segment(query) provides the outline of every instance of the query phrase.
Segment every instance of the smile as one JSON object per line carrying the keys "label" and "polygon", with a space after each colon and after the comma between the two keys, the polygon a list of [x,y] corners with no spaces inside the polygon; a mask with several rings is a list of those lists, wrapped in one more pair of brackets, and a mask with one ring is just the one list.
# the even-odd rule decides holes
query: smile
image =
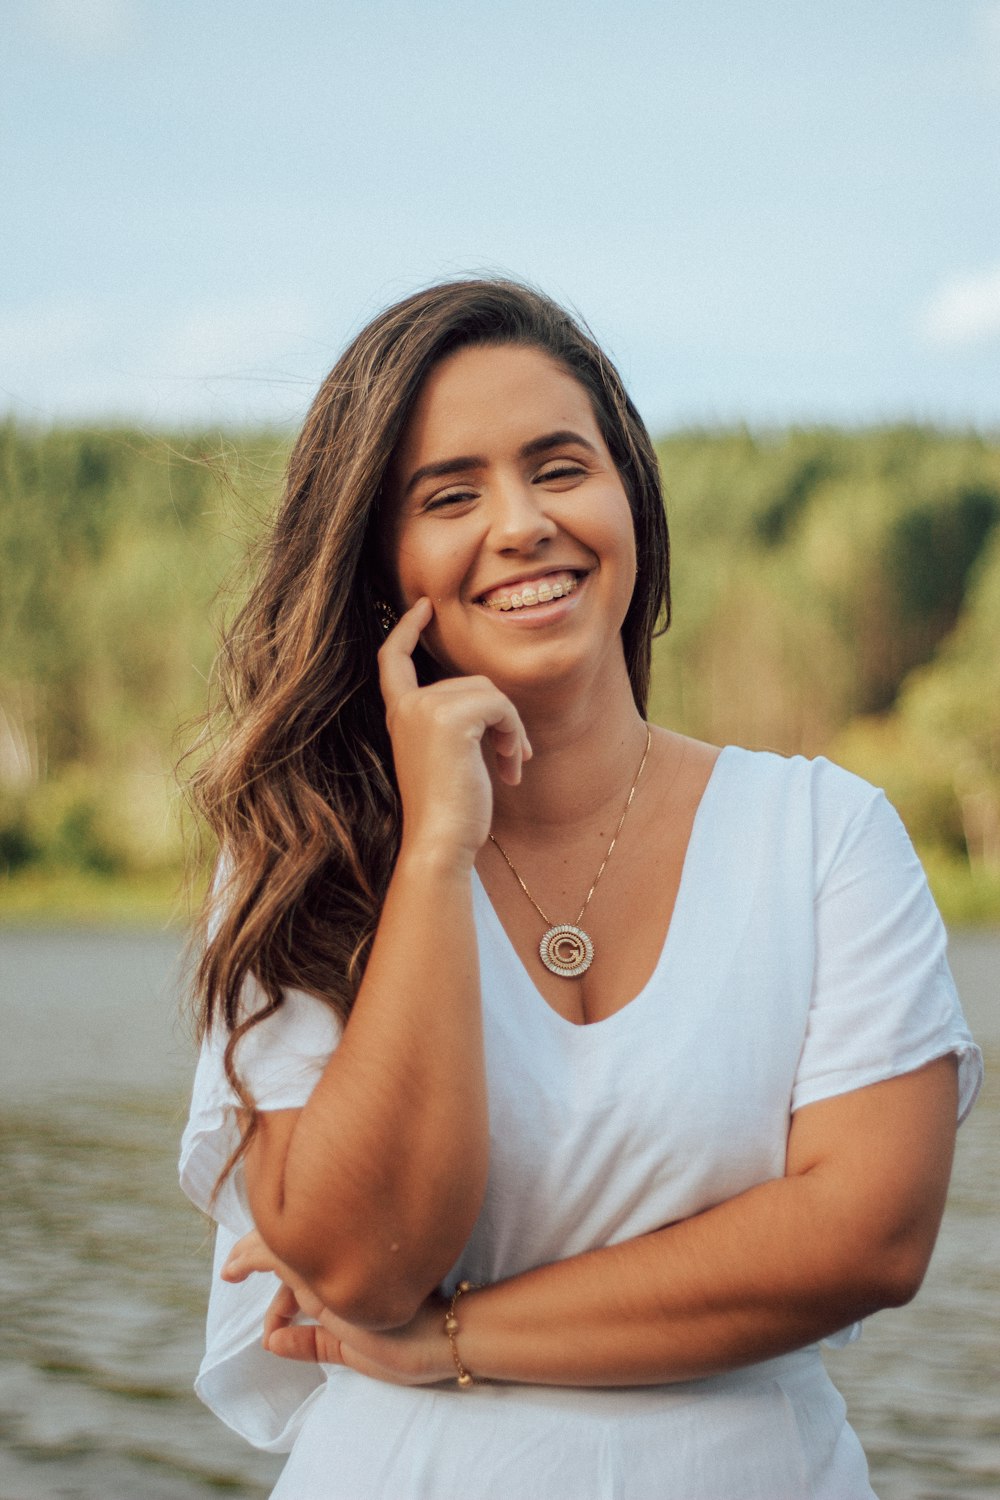
{"label": "smile", "polygon": [[491,609],[504,612],[528,609],[557,600],[575,592],[578,585],[578,577],[568,570],[557,572],[519,584],[503,586],[482,596],[479,602]]}

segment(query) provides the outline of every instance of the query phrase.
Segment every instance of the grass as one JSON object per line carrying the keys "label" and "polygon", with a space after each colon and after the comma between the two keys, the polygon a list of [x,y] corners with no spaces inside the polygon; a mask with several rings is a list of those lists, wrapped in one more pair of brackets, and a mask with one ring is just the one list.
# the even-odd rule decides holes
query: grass
{"label": "grass", "polygon": [[[189,907],[179,871],[171,870],[145,874],[111,877],[71,870],[30,869],[0,878],[0,927],[106,926],[157,929],[184,927]],[[948,927],[1000,927],[1000,872],[970,868],[968,862],[955,855],[934,848],[919,850],[934,895]]]}
{"label": "grass", "polygon": [[933,894],[946,924],[951,928],[1000,926],[1000,870],[973,868],[961,857],[934,849],[919,850]]}
{"label": "grass", "polygon": [[67,869],[31,869],[0,877],[0,927],[46,927],[67,926],[90,927],[127,927],[153,929],[183,928],[186,922],[187,904],[179,871],[107,876]]}

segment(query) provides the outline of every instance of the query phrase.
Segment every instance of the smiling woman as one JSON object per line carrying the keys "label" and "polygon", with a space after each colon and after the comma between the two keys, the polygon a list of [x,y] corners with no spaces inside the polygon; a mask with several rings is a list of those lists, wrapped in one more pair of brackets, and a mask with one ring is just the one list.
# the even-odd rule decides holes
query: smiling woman
{"label": "smiling woman", "polygon": [[199,1393],[253,1443],[292,1453],[275,1495],[361,1499],[718,1500],[720,1496],[852,1500],[871,1495],[864,1458],[821,1362],[820,1340],[852,1338],[858,1319],[916,1293],[943,1213],[956,1121],[972,1106],[981,1068],[946,969],[944,932],[901,824],[878,791],[831,765],[698,743],[645,722],[652,633],[669,619],[667,531],[653,447],[613,368],[591,339],[549,300],[513,282],[469,281],[434,287],[385,312],[357,337],[322,387],[295,450],[265,563],[226,645],[221,737],[194,787],[223,851],[203,923],[199,983],[204,1041],[180,1169],[186,1192],[218,1220],[217,1271]]}
{"label": "smiling woman", "polygon": [[434,603],[434,618],[422,638],[449,676],[483,672],[501,689],[547,695],[610,690],[624,667],[620,634],[636,585],[635,541],[629,502],[586,391],[560,364],[535,347],[465,347],[434,366],[419,393],[391,471],[394,509],[389,528],[389,553],[399,605],[405,609],[425,595]]}

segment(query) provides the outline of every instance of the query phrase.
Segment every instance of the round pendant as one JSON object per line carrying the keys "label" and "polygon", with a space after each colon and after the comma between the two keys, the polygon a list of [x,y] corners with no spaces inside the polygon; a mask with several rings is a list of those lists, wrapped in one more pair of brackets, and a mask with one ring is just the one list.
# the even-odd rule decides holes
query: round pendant
{"label": "round pendant", "polygon": [[590,967],[594,954],[593,943],[588,934],[579,927],[568,924],[560,924],[550,928],[541,939],[539,950],[541,960],[549,971],[561,977],[577,977]]}

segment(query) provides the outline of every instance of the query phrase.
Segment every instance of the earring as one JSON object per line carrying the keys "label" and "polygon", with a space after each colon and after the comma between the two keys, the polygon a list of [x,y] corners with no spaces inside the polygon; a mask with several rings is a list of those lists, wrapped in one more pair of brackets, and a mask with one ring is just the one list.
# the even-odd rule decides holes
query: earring
{"label": "earring", "polygon": [[398,622],[399,617],[390,604],[382,598],[376,597],[374,601],[374,610],[383,634],[387,636]]}

